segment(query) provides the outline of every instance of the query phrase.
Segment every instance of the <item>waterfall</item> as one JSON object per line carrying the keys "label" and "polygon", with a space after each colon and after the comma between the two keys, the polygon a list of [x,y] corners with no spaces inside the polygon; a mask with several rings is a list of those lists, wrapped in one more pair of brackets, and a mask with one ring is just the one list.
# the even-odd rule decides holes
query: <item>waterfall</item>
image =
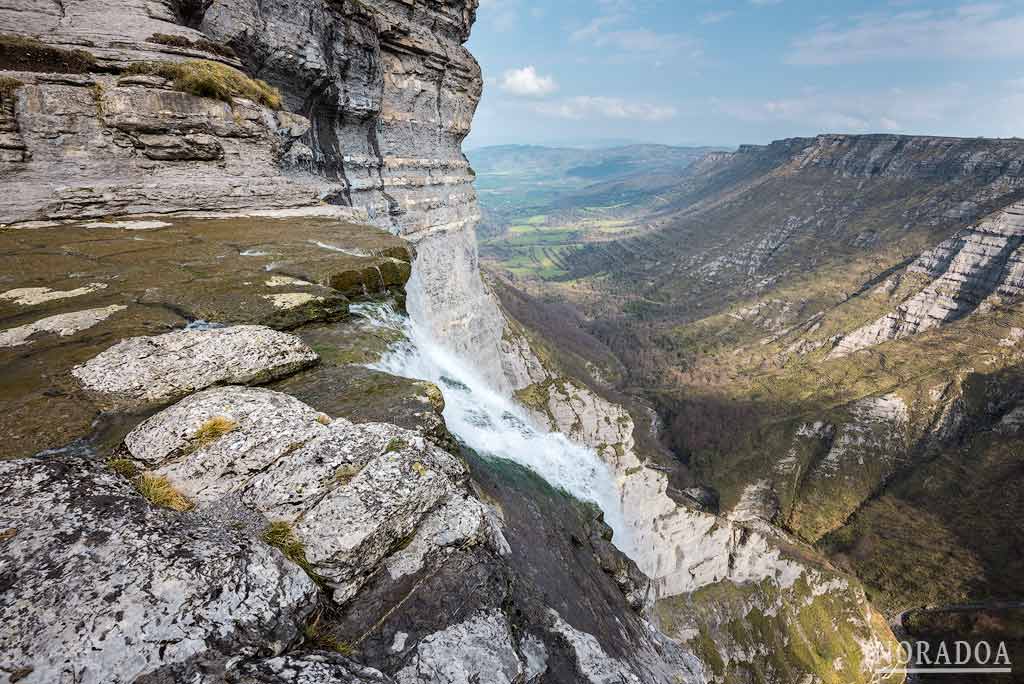
{"label": "waterfall", "polygon": [[537,428],[527,411],[513,400],[497,391],[484,379],[482,374],[431,335],[430,328],[417,318],[418,281],[414,267],[414,274],[407,287],[410,300],[410,316],[399,314],[389,305],[376,303],[352,305],[352,311],[377,326],[402,332],[405,339],[395,344],[373,368],[398,376],[433,382],[441,389],[445,399],[444,417],[449,431],[459,440],[482,456],[512,461],[532,470],[553,486],[564,490],[578,499],[594,503],[603,511],[605,521],[614,531],[613,543],[629,554],[630,544],[613,471],[592,449],[573,443],[565,435]]}

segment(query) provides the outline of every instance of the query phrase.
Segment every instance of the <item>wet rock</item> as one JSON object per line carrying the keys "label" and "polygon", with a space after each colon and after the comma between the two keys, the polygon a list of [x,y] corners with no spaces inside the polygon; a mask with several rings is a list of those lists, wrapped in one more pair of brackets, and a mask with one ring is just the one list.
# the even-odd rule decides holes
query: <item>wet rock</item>
{"label": "wet rock", "polygon": [[9,532],[0,539],[4,557],[0,567],[0,610],[5,624],[0,636],[0,671],[25,673],[23,684],[75,681],[84,684],[124,684],[137,681],[201,681],[224,671],[230,661],[240,656],[274,656],[296,641],[315,603],[315,585],[304,573],[275,550],[244,534],[189,514],[155,508],[120,477],[96,463],[64,457],[0,461],[0,528]]}
{"label": "wet rock", "polygon": [[453,441],[442,416],[444,400],[440,390],[431,383],[402,378],[356,365],[334,366],[323,364],[274,384],[273,389],[291,394],[329,415],[341,417],[356,423],[381,422],[416,431],[430,438],[437,444],[452,448]]}
{"label": "wet rock", "polygon": [[[350,224],[319,209],[311,215],[274,212],[270,215],[203,218],[162,215],[156,218],[108,218],[82,223],[0,231],[0,317],[8,321],[3,328],[19,328],[53,316],[76,316],[79,311],[126,307],[92,326],[66,338],[54,333],[30,334],[25,344],[0,348],[0,363],[5,369],[0,396],[8,411],[0,413],[0,432],[6,436],[11,456],[26,456],[62,446],[86,435],[104,404],[101,396],[84,391],[70,371],[127,338],[165,334],[198,319],[225,325],[261,325],[284,330],[316,324],[330,325],[348,316],[350,302],[344,295],[320,284],[288,274],[305,263],[316,262],[315,272],[328,278],[332,273],[361,272],[400,253],[411,259],[406,242],[374,227]],[[379,349],[381,340],[362,334],[348,348]],[[332,244],[355,254],[318,248],[316,241]],[[380,278],[373,269],[373,282],[379,288]],[[20,329],[19,338],[32,330]],[[372,296],[392,296],[390,291]]]}
{"label": "wet rock", "polygon": [[0,348],[7,347],[15,347],[32,344],[34,336],[48,334],[69,337],[96,325],[117,313],[127,309],[122,305],[113,305],[106,307],[55,315],[41,319],[32,323],[0,331]]}
{"label": "wet rock", "polygon": [[420,435],[386,424],[355,425],[343,419],[333,420],[288,395],[256,388],[224,387],[195,394],[143,422],[124,440],[132,458],[169,480],[201,508],[230,495],[274,520],[289,521],[305,545],[306,556],[313,569],[333,588],[335,601],[347,601],[382,560],[413,535],[426,516],[454,490],[466,471],[458,458],[426,443]]}
{"label": "wet rock", "polygon": [[71,371],[86,389],[103,396],[105,401],[115,405],[143,405],[171,400],[213,385],[228,384],[261,384],[290,374],[316,363],[318,356],[296,337],[260,326],[236,326],[228,328],[180,331],[154,337],[142,337],[125,340]]}

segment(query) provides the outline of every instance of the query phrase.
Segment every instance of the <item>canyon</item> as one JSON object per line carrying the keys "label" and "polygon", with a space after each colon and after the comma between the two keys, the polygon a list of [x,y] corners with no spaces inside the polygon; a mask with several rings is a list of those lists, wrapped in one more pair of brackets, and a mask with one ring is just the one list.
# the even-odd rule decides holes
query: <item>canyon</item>
{"label": "canyon", "polygon": [[[568,682],[895,681],[895,637],[854,574],[763,510],[769,487],[743,485],[735,506],[715,478],[726,506],[709,505],[708,488],[679,475],[650,433],[645,407],[614,391],[516,313],[507,290],[481,276],[475,233],[480,218],[471,169],[461,151],[483,86],[479,67],[464,46],[475,16],[476,0],[122,1],[15,0],[0,8],[0,175],[8,199],[0,210],[0,339],[3,457],[0,461],[0,670],[11,683],[55,682]],[[777,153],[770,149],[700,159],[712,180],[694,176],[686,193],[738,173],[728,164]],[[895,399],[871,399],[856,414],[887,425],[904,420]],[[955,270],[948,246],[920,265],[936,279]],[[805,155],[795,164],[837,174],[872,173]],[[1004,186],[994,179],[990,198],[958,204],[960,218],[977,218]],[[608,252],[581,252],[572,267],[593,273]],[[1002,170],[998,154],[976,164]]]}
{"label": "canyon", "polygon": [[[974,605],[964,620],[989,625],[988,638],[1018,641],[1015,612],[1001,607],[1014,600],[1023,575],[1015,549],[1022,542],[1013,520],[1022,513],[1017,482],[1022,448],[1017,423],[1020,404],[1020,259],[1021,141],[878,135],[822,135],[710,154],[690,166],[675,184],[613,207],[592,207],[589,198],[568,206],[527,205],[487,255],[486,269],[505,306],[541,336],[573,372],[607,395],[654,406],[666,455],[659,460],[676,486],[704,500],[709,510],[730,519],[769,524],[813,547],[865,584],[871,603],[899,626],[930,623],[911,616],[947,606]],[[531,226],[530,238],[542,244],[547,227],[565,232],[600,208],[605,217],[633,227],[623,235],[593,239],[557,252],[558,272],[524,268],[501,256],[502,242],[516,249],[525,217],[544,216]],[[589,186],[581,196],[593,197],[642,180],[642,175]]]}

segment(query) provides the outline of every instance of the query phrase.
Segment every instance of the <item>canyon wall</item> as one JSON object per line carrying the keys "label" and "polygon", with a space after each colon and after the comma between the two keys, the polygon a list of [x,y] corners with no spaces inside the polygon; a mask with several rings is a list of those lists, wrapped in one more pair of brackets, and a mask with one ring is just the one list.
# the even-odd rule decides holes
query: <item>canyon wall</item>
{"label": "canyon wall", "polygon": [[[6,56],[1,64],[20,85],[0,93],[5,134],[0,166],[11,199],[0,211],[0,223],[187,211],[234,212],[329,205],[347,209],[349,218],[367,221],[409,238],[424,256],[418,274],[425,296],[409,304],[422,309],[437,335],[484,368],[499,369],[503,321],[478,276],[474,227],[479,218],[471,168],[460,151],[483,87],[479,67],[463,45],[475,17],[476,0],[423,3],[400,0],[271,2],[248,0],[123,2],[111,13],[107,4],[88,0],[17,0],[0,8],[0,34],[36,37],[57,51],[56,56],[38,50],[39,67]],[[171,79],[137,71],[141,63],[181,62],[194,59],[209,60],[239,69],[279,89],[283,100],[278,111],[247,100],[223,102],[182,92]],[[84,50],[84,65],[61,57]],[[490,378],[499,388],[508,385],[496,369]],[[7,50],[33,51],[12,43]]]}

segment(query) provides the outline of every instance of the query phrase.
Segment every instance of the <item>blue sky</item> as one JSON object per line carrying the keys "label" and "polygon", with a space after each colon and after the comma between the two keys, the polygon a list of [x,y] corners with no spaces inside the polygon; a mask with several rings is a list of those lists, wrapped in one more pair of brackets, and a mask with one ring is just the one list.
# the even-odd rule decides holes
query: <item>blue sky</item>
{"label": "blue sky", "polygon": [[886,132],[963,136],[1024,137],[1024,0],[1002,2],[749,0],[483,0],[469,45],[484,69],[485,92],[467,148],[506,143],[577,144],[619,139],[677,144],[733,145],[828,132]]}

